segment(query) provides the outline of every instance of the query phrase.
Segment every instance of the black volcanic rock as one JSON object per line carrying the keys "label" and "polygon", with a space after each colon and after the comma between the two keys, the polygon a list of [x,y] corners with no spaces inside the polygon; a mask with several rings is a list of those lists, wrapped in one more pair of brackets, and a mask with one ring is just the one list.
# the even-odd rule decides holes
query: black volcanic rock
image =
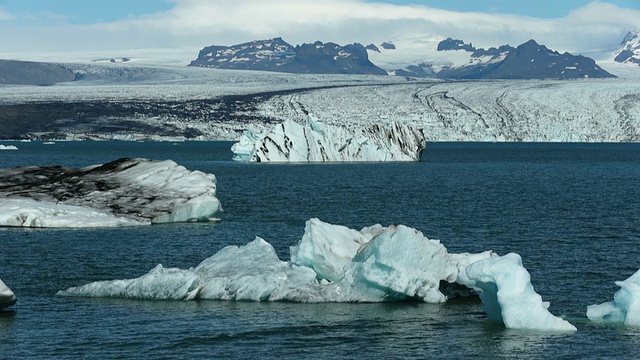
{"label": "black volcanic rock", "polygon": [[477,50],[473,47],[471,43],[466,45],[462,40],[447,38],[439,43],[437,47],[437,51],[447,51],[464,50],[470,52],[474,52]]}
{"label": "black volcanic rock", "polygon": [[210,46],[201,50],[197,59],[191,62],[190,66],[195,66],[228,69],[259,70],[292,73],[339,74],[356,74],[387,75],[386,71],[376,66],[369,61],[367,51],[361,44],[353,44],[342,46],[332,43],[323,43],[319,41],[312,44],[304,44],[294,47],[279,38],[268,40],[257,41],[231,46]]}
{"label": "black volcanic rock", "polygon": [[73,72],[61,66],[55,64],[35,62],[7,60],[0,60],[0,84],[38,85],[51,85],[56,83],[74,81],[76,76]]}

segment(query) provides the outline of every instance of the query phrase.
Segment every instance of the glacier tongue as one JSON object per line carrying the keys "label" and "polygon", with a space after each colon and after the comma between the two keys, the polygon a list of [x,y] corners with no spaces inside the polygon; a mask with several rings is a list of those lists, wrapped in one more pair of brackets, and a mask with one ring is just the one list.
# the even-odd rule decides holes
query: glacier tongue
{"label": "glacier tongue", "polygon": [[447,284],[479,289],[489,318],[503,322],[507,328],[546,330],[576,330],[571,324],[550,314],[547,310],[548,306],[532,288],[529,275],[516,253],[500,257],[490,251],[477,254],[450,254],[439,241],[429,239],[415,229],[400,225],[366,227],[359,231],[310,219],[306,224],[304,236],[296,246],[291,247],[291,261],[281,261],[272,246],[260,237],[243,246],[228,246],[190,270],[166,269],[159,265],[147,274],[135,279],[96,282],[58,292],[62,296],[99,297],[114,297],[157,300],[162,299],[184,300],[205,299],[264,301],[323,302],[373,302],[415,300],[440,304],[448,299]]}
{"label": "glacier tongue", "polygon": [[2,309],[13,305],[16,303],[17,299],[15,295],[11,289],[0,279],[0,309]]}
{"label": "glacier tongue", "polygon": [[267,133],[262,133],[254,129],[247,130],[236,144],[231,147],[234,154],[233,159],[237,161],[266,162],[363,162],[402,161],[419,161],[426,144],[424,131],[396,122],[384,127],[376,124],[350,131],[344,127],[325,125],[309,117],[304,125],[288,120],[275,126]]}

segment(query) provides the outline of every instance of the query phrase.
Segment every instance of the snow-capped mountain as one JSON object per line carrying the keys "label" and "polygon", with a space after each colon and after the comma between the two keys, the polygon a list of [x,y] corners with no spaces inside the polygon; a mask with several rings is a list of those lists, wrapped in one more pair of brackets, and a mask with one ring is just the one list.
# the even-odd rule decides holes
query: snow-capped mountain
{"label": "snow-capped mountain", "polygon": [[625,37],[621,44],[620,48],[616,52],[614,61],[621,63],[625,63],[634,64],[640,65],[640,34],[639,30],[634,32],[629,32]]}
{"label": "snow-capped mountain", "polygon": [[[372,45],[368,47],[372,60],[388,70],[390,74],[406,76],[448,78],[461,79],[531,79],[554,78],[560,79],[577,78],[599,78],[616,77],[598,66],[594,60],[580,55],[576,56],[569,53],[561,54],[531,40],[515,48],[508,45],[503,45],[497,48],[493,47],[487,49],[477,48],[458,39],[447,38],[436,43],[432,41],[419,41],[415,44],[405,41],[397,46],[395,50],[374,52]],[[398,54],[406,51],[410,56]],[[415,51],[422,47],[420,55]],[[391,61],[385,59],[389,53]],[[407,44],[406,50],[401,46]]]}
{"label": "snow-capped mountain", "polygon": [[344,46],[333,43],[323,43],[319,41],[312,44],[303,44],[295,47],[285,42],[281,37],[268,40],[261,40],[230,46],[209,46],[200,51],[197,59],[191,62],[190,66],[194,66],[225,69],[258,70],[292,73],[339,74],[357,74],[386,75],[386,72],[369,61],[367,51],[362,45],[356,43]]}

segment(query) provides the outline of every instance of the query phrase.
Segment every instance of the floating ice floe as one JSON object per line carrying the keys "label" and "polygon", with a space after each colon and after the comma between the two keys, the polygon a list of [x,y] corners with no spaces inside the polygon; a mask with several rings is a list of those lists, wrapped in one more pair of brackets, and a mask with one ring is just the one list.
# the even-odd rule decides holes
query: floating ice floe
{"label": "floating ice floe", "polygon": [[[439,241],[429,239],[417,230],[401,225],[365,227],[360,231],[312,219],[307,221],[303,237],[296,246],[291,247],[291,261],[281,261],[272,246],[260,237],[243,246],[227,246],[192,269],[167,269],[159,265],[147,274],[135,279],[96,282],[58,292],[62,296],[97,297],[115,297],[154,300],[176,299],[187,300],[203,299],[269,301],[287,301],[307,303],[328,302],[373,302],[414,300],[430,303],[441,303],[454,296],[469,295],[472,288],[482,292],[481,298],[491,319],[502,322],[507,328],[574,331],[575,327],[548,312],[548,306],[532,288],[528,272],[523,268],[519,256],[514,254],[500,257],[490,251],[477,254],[450,254]],[[455,286],[469,290],[451,292]]]}
{"label": "floating ice floe", "polygon": [[170,160],[162,161],[143,159],[120,159],[109,163],[78,169],[57,166],[43,167],[21,167],[0,169],[0,226],[19,227],[105,227],[143,225],[159,223],[215,220],[222,210],[220,203],[216,196],[216,179],[214,175],[196,171],[190,171]]}
{"label": "floating ice floe", "polygon": [[18,150],[18,148],[16,146],[12,145],[0,145],[0,150]]}
{"label": "floating ice floe", "polygon": [[640,270],[625,280],[615,282],[621,288],[615,293],[613,302],[606,302],[601,304],[591,305],[587,307],[587,317],[594,322],[619,323],[629,326],[640,327]]}
{"label": "floating ice floe", "polygon": [[542,301],[541,296],[534,291],[528,271],[523,267],[521,257],[517,254],[511,253],[504,256],[484,259],[472,263],[465,268],[466,275],[471,280],[475,282],[475,286],[481,289],[480,296],[485,311],[490,319],[504,323],[507,328],[538,330],[577,331],[574,326],[565,320],[553,315],[547,310],[550,304]]}
{"label": "floating ice floe", "polygon": [[1,309],[14,305],[17,301],[17,299],[15,295],[11,289],[0,279],[0,309]]}
{"label": "floating ice floe", "polygon": [[239,141],[231,147],[234,154],[233,159],[237,161],[264,162],[362,162],[403,161],[419,161],[426,144],[425,136],[422,130],[396,122],[385,125],[370,125],[359,129],[349,130],[344,127],[325,125],[309,117],[304,125],[288,120],[275,126],[266,134],[253,129],[245,131]]}

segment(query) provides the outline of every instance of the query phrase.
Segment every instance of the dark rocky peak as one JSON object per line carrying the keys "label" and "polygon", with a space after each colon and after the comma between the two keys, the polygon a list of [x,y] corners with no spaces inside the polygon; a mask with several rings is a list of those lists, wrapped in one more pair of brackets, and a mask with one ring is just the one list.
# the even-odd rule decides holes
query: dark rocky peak
{"label": "dark rocky peak", "polygon": [[226,69],[257,70],[296,73],[374,74],[387,75],[386,71],[377,67],[368,60],[367,50],[360,44],[356,43],[344,46],[329,42],[325,43],[319,41],[299,45],[294,47],[278,37],[273,39],[265,40],[259,40],[231,46],[209,46],[200,51],[197,59],[191,62],[190,66],[195,66]]}
{"label": "dark rocky peak", "polygon": [[470,56],[476,58],[488,56],[495,58],[511,52],[516,49],[511,46],[507,45],[503,45],[498,48],[492,47],[488,49],[479,48]]}
{"label": "dark rocky peak", "polygon": [[471,43],[466,44],[461,40],[457,39],[447,38],[439,43],[437,47],[437,51],[451,51],[462,50],[470,52],[474,52],[477,50],[473,47]]}
{"label": "dark rocky peak", "polygon": [[530,40],[518,46],[513,53],[514,57],[527,58],[534,59],[539,57],[548,55],[553,56],[559,56],[560,54],[556,52],[549,50],[545,45],[539,45],[535,40]]}
{"label": "dark rocky peak", "polygon": [[615,56],[614,61],[621,63],[625,63],[636,64],[640,65],[640,33],[637,31],[633,32],[629,32],[625,37],[621,44],[620,48],[615,52]]}
{"label": "dark rocky peak", "polygon": [[394,44],[391,42],[384,42],[379,46],[383,48],[383,49],[390,50],[395,50],[396,48],[395,44]]}
{"label": "dark rocky peak", "polygon": [[380,49],[375,45],[374,44],[370,44],[365,47],[366,51],[367,50],[376,52],[381,53]]}
{"label": "dark rocky peak", "polygon": [[620,46],[624,46],[632,42],[640,37],[640,32],[638,31],[630,31],[625,37],[620,45]]}

